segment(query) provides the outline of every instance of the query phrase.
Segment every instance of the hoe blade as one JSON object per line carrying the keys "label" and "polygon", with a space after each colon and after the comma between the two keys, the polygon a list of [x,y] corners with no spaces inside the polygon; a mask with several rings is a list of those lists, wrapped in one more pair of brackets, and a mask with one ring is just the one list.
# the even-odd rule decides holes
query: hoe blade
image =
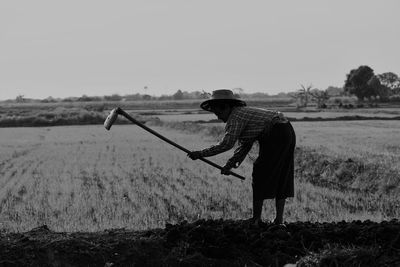
{"label": "hoe blade", "polygon": [[117,108],[115,109],[113,109],[107,117],[104,123],[104,127],[108,130],[110,130],[111,127],[116,120],[118,116]]}

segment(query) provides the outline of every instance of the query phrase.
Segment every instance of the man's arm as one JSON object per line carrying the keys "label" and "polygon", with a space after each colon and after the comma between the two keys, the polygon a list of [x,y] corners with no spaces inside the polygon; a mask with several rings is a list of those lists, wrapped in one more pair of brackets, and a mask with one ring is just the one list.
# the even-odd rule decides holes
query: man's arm
{"label": "man's arm", "polygon": [[247,121],[238,119],[235,115],[234,117],[230,118],[225,128],[225,134],[221,142],[220,142],[216,145],[206,149],[200,151],[200,152],[203,157],[207,157],[219,154],[224,152],[232,148],[235,144],[246,125]]}
{"label": "man's arm", "polygon": [[234,151],[234,155],[229,159],[226,165],[227,167],[236,168],[241,164],[251,149],[253,145],[253,142],[247,142],[245,143],[241,143],[238,148]]}
{"label": "man's arm", "polygon": [[221,142],[218,143],[218,144],[202,150],[198,152],[200,152],[201,157],[207,157],[219,154],[224,152],[232,148],[233,148],[234,145],[237,139],[236,137],[228,133],[225,133],[224,137]]}

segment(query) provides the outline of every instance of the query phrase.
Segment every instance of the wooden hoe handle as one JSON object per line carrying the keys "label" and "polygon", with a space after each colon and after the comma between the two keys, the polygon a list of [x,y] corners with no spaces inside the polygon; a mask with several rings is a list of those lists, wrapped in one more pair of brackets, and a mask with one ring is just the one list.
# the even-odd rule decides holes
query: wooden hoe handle
{"label": "wooden hoe handle", "polygon": [[[135,119],[123,110],[120,107],[116,108],[116,112],[121,115],[122,115],[133,123],[154,135],[170,144],[183,151],[187,153],[191,152],[187,149],[174,142],[158,133]],[[199,159],[208,164],[220,170],[224,169],[223,168],[217,164],[211,161],[204,158],[199,158]],[[245,177],[242,176],[231,171],[230,170],[230,174],[242,180],[245,180]]]}

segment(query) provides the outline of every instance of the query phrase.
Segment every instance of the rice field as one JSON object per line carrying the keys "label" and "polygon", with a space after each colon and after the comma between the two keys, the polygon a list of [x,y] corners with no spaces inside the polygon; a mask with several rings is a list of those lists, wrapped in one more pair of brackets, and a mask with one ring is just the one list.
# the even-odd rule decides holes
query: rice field
{"label": "rice field", "polygon": [[298,143],[303,146],[313,148],[320,151],[324,154],[338,157],[357,158],[367,163],[376,163],[389,166],[400,171],[400,121],[388,121],[372,120],[370,121],[342,121],[320,122],[294,122],[297,131]]}
{"label": "rice field", "polygon": [[[251,176],[252,160],[247,160],[235,171],[248,178],[244,181],[231,176],[221,176],[218,170],[200,161],[192,161],[183,152],[160,140],[138,127],[130,125],[115,125],[109,132],[99,125],[85,126],[69,126],[33,128],[0,128],[0,229],[7,231],[25,231],[44,223],[56,231],[96,231],[113,228],[123,228],[139,230],[162,227],[167,223],[174,223],[184,220],[192,221],[201,218],[245,219],[251,216]],[[286,221],[332,221],[366,219],[377,221],[399,217],[400,211],[396,208],[399,204],[398,193],[399,177],[400,123],[396,121],[362,122],[294,122],[299,148],[315,151],[330,160],[353,157],[356,161],[365,160],[366,164],[378,164],[393,172],[392,177],[384,172],[384,182],[393,187],[384,195],[380,190],[371,193],[359,192],[352,187],[347,191],[316,184],[303,177],[296,177],[296,196],[288,201],[286,212]],[[215,143],[215,138],[196,133],[190,134],[172,129],[154,127],[162,134],[190,150],[200,149]],[[273,220],[274,203],[270,201],[264,205],[264,220]],[[221,165],[230,156],[228,152],[209,159]],[[306,164],[307,158],[298,162]]]}
{"label": "rice field", "polygon": [[[289,118],[299,119],[310,118],[334,118],[350,116],[354,116],[378,118],[391,118],[399,116],[400,112],[398,110],[397,112],[389,109],[381,109],[383,110],[373,112],[368,110],[360,111],[354,111],[350,110],[346,111],[331,111],[309,112],[298,112],[284,111],[285,116]],[[164,121],[176,122],[183,121],[206,121],[215,120],[216,116],[211,113],[200,113],[196,110],[186,110],[188,111],[173,114],[169,114],[165,112],[164,114],[156,114],[157,117]]]}

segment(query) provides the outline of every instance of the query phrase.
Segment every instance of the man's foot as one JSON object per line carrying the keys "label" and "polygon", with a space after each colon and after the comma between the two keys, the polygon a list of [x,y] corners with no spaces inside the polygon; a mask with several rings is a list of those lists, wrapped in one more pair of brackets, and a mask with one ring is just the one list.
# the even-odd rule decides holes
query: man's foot
{"label": "man's foot", "polygon": [[263,221],[259,218],[255,219],[253,219],[253,226],[257,227],[261,226],[262,222]]}
{"label": "man's foot", "polygon": [[251,218],[244,221],[252,226],[258,227],[262,224],[262,220],[259,218]]}
{"label": "man's foot", "polygon": [[287,231],[287,227],[283,222],[279,222],[281,221],[275,219],[270,225],[268,229],[272,231],[274,231],[278,230],[278,229]]}
{"label": "man's foot", "polygon": [[282,219],[275,219],[273,222],[274,225],[284,226],[285,228],[285,224],[284,224]]}

